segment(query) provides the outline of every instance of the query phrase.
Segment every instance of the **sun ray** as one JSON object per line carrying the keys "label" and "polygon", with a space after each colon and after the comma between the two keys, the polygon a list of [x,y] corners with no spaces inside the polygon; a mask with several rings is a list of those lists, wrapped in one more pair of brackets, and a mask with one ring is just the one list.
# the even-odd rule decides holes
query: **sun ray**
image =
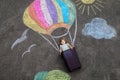
{"label": "sun ray", "polygon": [[75,5],[78,6],[82,3],[80,2]]}
{"label": "sun ray", "polygon": [[104,3],[104,2],[100,0],[95,0],[98,1],[100,3]]}
{"label": "sun ray", "polygon": [[89,16],[90,12],[90,6],[87,6],[87,13]]}
{"label": "sun ray", "polygon": [[79,11],[83,6],[84,5],[81,5],[78,7]]}
{"label": "sun ray", "polygon": [[99,3],[96,2],[95,4],[103,8],[105,7]]}
{"label": "sun ray", "polygon": [[86,5],[84,5],[82,11],[82,15],[85,11]]}
{"label": "sun ray", "polygon": [[77,3],[81,0],[77,0],[75,2]]}
{"label": "sun ray", "polygon": [[93,5],[94,7],[101,12],[101,9],[97,6],[94,4]]}
{"label": "sun ray", "polygon": [[95,15],[96,15],[95,8],[94,10],[93,6],[90,6]]}

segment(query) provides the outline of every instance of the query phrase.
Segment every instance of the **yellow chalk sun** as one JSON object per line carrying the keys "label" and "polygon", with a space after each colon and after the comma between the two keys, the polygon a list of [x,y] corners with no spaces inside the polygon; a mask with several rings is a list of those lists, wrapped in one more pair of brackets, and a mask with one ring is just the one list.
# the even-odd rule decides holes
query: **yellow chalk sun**
{"label": "yellow chalk sun", "polygon": [[98,10],[99,11],[101,12],[103,10],[101,9],[105,7],[103,6],[104,2],[101,0],[76,0],[75,2],[77,7],[79,8],[77,9],[81,11],[81,14],[87,13],[87,15],[90,15],[90,13],[94,13],[96,15]]}
{"label": "yellow chalk sun", "polygon": [[81,0],[82,3],[87,4],[92,4],[96,1],[94,0]]}

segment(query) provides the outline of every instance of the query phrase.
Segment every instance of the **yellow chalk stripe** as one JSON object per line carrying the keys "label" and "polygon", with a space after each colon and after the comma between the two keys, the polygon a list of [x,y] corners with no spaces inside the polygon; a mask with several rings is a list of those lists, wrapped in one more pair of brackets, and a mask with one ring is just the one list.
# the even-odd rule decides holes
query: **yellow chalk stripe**
{"label": "yellow chalk stripe", "polygon": [[40,27],[30,16],[28,10],[28,8],[27,8],[24,13],[23,17],[23,21],[26,26],[30,28],[36,32],[46,34],[46,30],[45,30],[41,28]]}

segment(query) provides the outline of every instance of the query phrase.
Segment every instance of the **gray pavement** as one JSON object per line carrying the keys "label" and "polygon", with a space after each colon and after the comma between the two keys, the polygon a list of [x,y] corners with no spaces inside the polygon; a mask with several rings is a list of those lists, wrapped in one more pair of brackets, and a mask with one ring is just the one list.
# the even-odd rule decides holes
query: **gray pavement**
{"label": "gray pavement", "polygon": [[[24,31],[24,30],[28,28],[23,24],[22,18],[24,11],[26,8],[33,0],[0,0],[0,80],[33,80],[35,74],[40,71],[48,71],[57,69],[62,70],[66,72],[68,72],[65,66],[63,61],[58,54],[58,52],[51,47],[51,45],[46,42],[40,35],[35,32],[31,30],[27,33],[28,39],[21,43],[17,45],[11,51],[11,47],[15,40],[21,36]],[[86,14],[82,15],[78,9],[77,13],[78,23],[78,28],[77,37],[75,45],[82,67],[80,70],[76,70],[71,73],[67,73],[73,78],[70,80],[120,80],[120,0],[103,0],[104,4],[104,7],[101,12],[97,11],[97,15],[91,14],[88,17]],[[117,32],[117,37],[110,40],[107,40],[103,39],[97,40],[91,37],[87,37],[82,35],[81,33],[82,29],[83,28],[85,23],[90,22],[93,17],[101,17],[107,20],[109,24],[115,28]],[[23,58],[21,57],[23,52],[27,50],[30,45],[33,45],[31,44],[36,44],[38,45],[32,48],[30,53],[26,54],[25,54]],[[73,32],[75,28],[71,28],[71,32]]]}

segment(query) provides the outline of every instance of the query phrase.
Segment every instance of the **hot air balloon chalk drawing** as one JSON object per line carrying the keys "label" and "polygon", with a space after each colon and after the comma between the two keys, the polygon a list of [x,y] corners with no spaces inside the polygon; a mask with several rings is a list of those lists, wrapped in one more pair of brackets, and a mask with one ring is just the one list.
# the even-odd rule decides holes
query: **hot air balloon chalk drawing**
{"label": "hot air balloon chalk drawing", "polygon": [[[69,35],[71,42],[73,45],[74,47],[75,39],[76,39],[77,27],[76,10],[74,3],[73,4],[72,0],[34,0],[25,10],[23,16],[23,22],[25,25],[27,27],[36,32],[50,44],[55,50],[59,51],[59,47],[56,41],[55,40],[56,38],[60,38],[65,36],[68,35]],[[61,28],[65,29],[66,32],[64,34],[58,35],[54,35],[53,32],[58,29]],[[71,28],[74,22],[75,20],[75,29],[74,36],[72,37],[70,32],[70,28]],[[53,42],[49,40],[46,36],[50,37],[50,39],[51,37],[54,43],[51,43]],[[22,57],[24,56],[23,54]],[[34,47],[33,45],[32,47]],[[14,45],[13,46],[14,48]],[[30,53],[30,50],[29,51]]]}
{"label": "hot air balloon chalk drawing", "polygon": [[[24,13],[23,17],[23,21],[26,26],[30,28],[34,31],[40,34],[40,36],[41,36],[53,46],[57,51],[59,50],[56,41],[55,42],[54,38],[58,38],[68,35],[66,34],[71,34],[69,33],[69,29],[70,29],[72,25],[75,20],[76,16],[76,10],[75,6],[71,0],[33,0],[35,1],[31,3],[30,6],[27,7]],[[63,35],[56,36],[52,34],[53,32],[54,31],[59,28],[63,28],[67,30],[66,33],[62,34]],[[46,35],[50,36],[53,40],[55,44],[55,45],[44,36],[45,35]],[[72,38],[71,41],[74,43],[76,37],[74,36],[73,40]]]}
{"label": "hot air balloon chalk drawing", "polygon": [[48,34],[46,35],[51,35],[52,31],[56,29],[57,28],[61,27],[68,28],[73,24],[76,14],[75,11],[76,13],[74,6],[70,1],[64,0],[36,0],[25,10],[23,18],[24,24],[33,30],[39,33]]}

